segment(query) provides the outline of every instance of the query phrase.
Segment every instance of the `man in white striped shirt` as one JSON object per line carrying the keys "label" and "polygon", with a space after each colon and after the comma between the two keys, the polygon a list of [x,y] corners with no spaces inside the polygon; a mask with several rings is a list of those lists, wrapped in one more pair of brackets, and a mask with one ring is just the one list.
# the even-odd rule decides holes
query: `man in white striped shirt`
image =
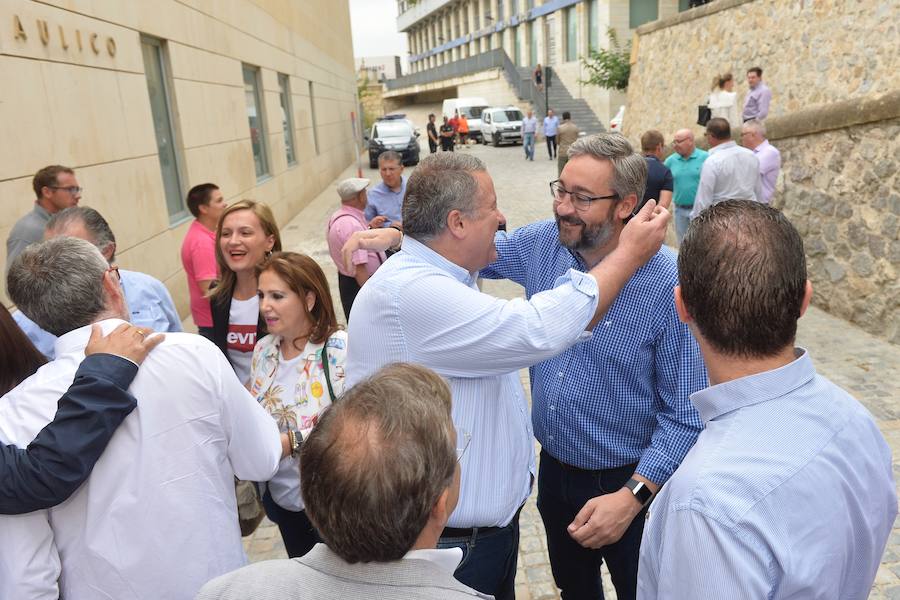
{"label": "man in white striped shirt", "polygon": [[[453,420],[458,429],[471,434],[470,449],[463,459],[460,501],[437,547],[461,547],[466,554],[455,576],[467,585],[501,600],[513,598],[518,544],[518,512],[531,491],[534,471],[533,437],[529,409],[516,371],[556,355],[585,337],[635,271],[660,249],[670,214],[651,203],[623,230],[617,249],[587,274],[570,269],[555,288],[534,295],[529,299],[501,300],[480,292],[476,285],[477,272],[497,258],[493,235],[505,219],[498,209],[492,181],[481,161],[470,155],[439,153],[425,158],[410,178],[403,207],[404,239],[401,252],[385,263],[364,286],[356,300],[349,324],[347,381],[350,386],[391,362],[413,362],[432,368],[449,381],[453,395]],[[401,235],[397,232],[377,232],[371,238]]]}

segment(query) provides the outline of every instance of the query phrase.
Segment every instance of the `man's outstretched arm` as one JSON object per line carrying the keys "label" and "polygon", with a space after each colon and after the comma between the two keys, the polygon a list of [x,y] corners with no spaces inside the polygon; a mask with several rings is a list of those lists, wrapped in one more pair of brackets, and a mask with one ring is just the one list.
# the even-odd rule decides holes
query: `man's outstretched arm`
{"label": "man's outstretched arm", "polygon": [[138,372],[138,365],[165,336],[159,335],[149,337],[150,330],[123,323],[107,337],[101,337],[99,326],[94,326],[86,352],[89,356],[82,362],[69,389],[61,398],[54,420],[43,429],[25,450],[10,445],[0,446],[0,514],[20,514],[54,506],[66,500],[87,478],[115,431],[136,405],[136,399],[126,391]]}

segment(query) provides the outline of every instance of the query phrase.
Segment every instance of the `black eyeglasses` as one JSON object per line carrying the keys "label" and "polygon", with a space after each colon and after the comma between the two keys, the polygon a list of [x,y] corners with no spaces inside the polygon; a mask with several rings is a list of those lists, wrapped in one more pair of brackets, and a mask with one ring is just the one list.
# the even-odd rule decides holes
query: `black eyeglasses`
{"label": "black eyeglasses", "polygon": [[588,210],[593,202],[601,200],[615,200],[619,199],[619,195],[615,194],[603,196],[590,196],[576,192],[571,192],[563,187],[559,180],[555,180],[549,184],[552,196],[556,204],[562,201],[563,196],[568,195],[572,203],[576,210],[583,211]]}
{"label": "black eyeglasses", "polygon": [[84,188],[76,186],[47,186],[52,189],[57,190],[63,190],[67,192],[72,195],[80,194],[84,189]]}

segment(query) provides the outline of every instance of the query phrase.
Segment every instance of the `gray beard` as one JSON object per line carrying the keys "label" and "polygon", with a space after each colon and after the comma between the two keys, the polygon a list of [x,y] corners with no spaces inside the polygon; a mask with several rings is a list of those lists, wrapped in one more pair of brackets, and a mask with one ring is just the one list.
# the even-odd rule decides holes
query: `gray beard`
{"label": "gray beard", "polygon": [[611,219],[608,219],[601,223],[593,226],[588,225],[576,217],[562,218],[555,214],[557,226],[559,231],[561,221],[565,221],[571,224],[582,225],[583,227],[580,237],[574,240],[564,240],[560,232],[559,238],[562,245],[568,249],[576,252],[585,251],[590,251],[601,247],[608,243],[615,233],[615,229]]}

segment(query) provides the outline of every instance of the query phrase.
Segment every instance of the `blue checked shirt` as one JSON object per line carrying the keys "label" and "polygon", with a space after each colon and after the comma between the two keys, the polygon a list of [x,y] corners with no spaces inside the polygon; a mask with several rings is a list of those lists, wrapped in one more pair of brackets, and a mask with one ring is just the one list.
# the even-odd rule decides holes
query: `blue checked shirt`
{"label": "blue checked shirt", "polygon": [[637,596],[641,600],[688,600],[708,598],[736,600],[779,599],[823,599],[860,600],[868,597],[897,513],[897,497],[892,472],[891,451],[868,410],[843,390],[817,374],[807,351],[797,348],[798,358],[783,367],[715,385],[692,395],[706,427],[680,467],[651,505],[641,544]]}
{"label": "blue checked shirt", "polygon": [[[674,305],[673,289],[677,284],[677,267],[674,252],[664,247],[629,280],[589,339],[531,367],[532,415],[535,435],[545,450],[562,462],[582,469],[599,470],[639,463],[635,472],[660,485],[670,477],[694,442],[702,424],[688,397],[707,385],[707,377],[699,349],[687,327],[679,321]],[[510,235],[499,231],[496,241],[499,259],[480,274],[486,278],[508,278],[525,287],[527,297],[552,287],[555,280],[569,270],[587,271],[586,265],[573,253],[560,245],[555,221],[542,221],[518,229]]]}
{"label": "blue checked shirt", "polygon": [[368,279],[354,302],[348,327],[346,383],[348,388],[391,362],[412,362],[431,368],[448,380],[453,396],[452,415],[455,426],[472,434],[470,445],[461,460],[461,486],[459,502],[447,525],[460,528],[506,526],[530,494],[535,457],[528,407],[517,371],[554,355],[590,333],[583,331],[596,311],[598,296],[597,280],[580,272],[561,273],[557,286],[529,299],[501,300],[478,291],[475,276],[407,235],[400,253],[391,257]]}

